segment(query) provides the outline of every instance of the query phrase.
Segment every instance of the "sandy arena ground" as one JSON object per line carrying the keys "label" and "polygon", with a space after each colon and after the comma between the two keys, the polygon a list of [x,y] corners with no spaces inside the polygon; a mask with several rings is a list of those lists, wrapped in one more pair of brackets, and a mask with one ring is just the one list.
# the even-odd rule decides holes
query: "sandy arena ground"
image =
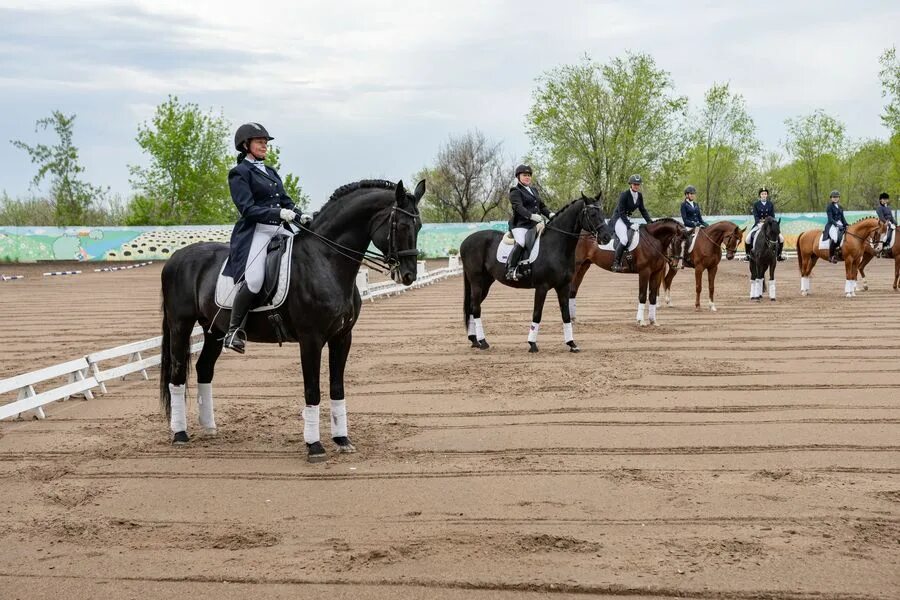
{"label": "sandy arena ground", "polygon": [[[157,408],[157,384],[134,377],[109,384],[109,394],[91,401],[71,400],[47,406],[48,420],[0,421],[0,598],[319,598],[471,599],[607,596],[765,599],[898,598],[900,594],[900,296],[890,290],[891,262],[880,260],[869,268],[870,290],[851,300],[842,298],[844,268],[820,263],[813,274],[813,298],[800,298],[796,261],[779,265],[779,302],[749,303],[746,263],[724,263],[719,275],[718,313],[693,311],[693,276],[675,278],[673,308],[660,308],[662,327],[641,329],[634,325],[636,279],[592,269],[581,291],[575,332],[582,354],[566,353],[555,299],[548,299],[538,355],[525,352],[532,294],[495,286],[483,309],[490,351],[471,350],[464,334],[461,277],[365,306],[355,333],[347,380],[351,435],[360,453],[333,457],[324,465],[306,464],[299,413],[302,397],[298,348],[251,345],[247,356],[223,355],[215,379],[219,435],[175,450]],[[0,379],[159,333],[159,264],[130,271],[41,279],[45,265],[0,269],[30,275],[27,280],[0,283]]]}

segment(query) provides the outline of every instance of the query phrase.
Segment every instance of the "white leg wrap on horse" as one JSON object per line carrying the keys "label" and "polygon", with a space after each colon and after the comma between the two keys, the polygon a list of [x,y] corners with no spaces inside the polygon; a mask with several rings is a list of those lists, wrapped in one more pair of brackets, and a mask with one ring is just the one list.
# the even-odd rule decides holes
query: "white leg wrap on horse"
{"label": "white leg wrap on horse", "polygon": [[332,438],[342,437],[346,437],[348,433],[347,418],[346,399],[337,400],[331,399],[331,432]]}
{"label": "white leg wrap on horse", "polygon": [[303,410],[302,415],[304,422],[304,439],[305,443],[310,444],[320,441],[319,422],[319,405],[314,406],[306,406]]}
{"label": "white leg wrap on horse", "polygon": [[484,329],[483,327],[481,318],[474,318],[475,331],[475,335],[477,340],[481,340],[485,339]]}
{"label": "white leg wrap on horse", "polygon": [[756,280],[751,280],[750,283],[750,299],[755,298],[756,284]]}
{"label": "white leg wrap on horse", "polygon": [[775,299],[776,297],[776,281],[774,280],[770,280],[769,283],[769,295],[770,299]]}
{"label": "white leg wrap on horse", "polygon": [[473,336],[476,334],[476,330],[474,318],[470,314],[468,324],[468,331],[467,335]]}
{"label": "white leg wrap on horse", "polygon": [[845,291],[844,289],[845,294],[848,294],[852,292],[852,284],[851,280],[845,280]]}
{"label": "white leg wrap on horse", "polygon": [[567,343],[574,340],[573,329],[573,325],[570,321],[570,323],[563,323],[564,342]]}
{"label": "white leg wrap on horse", "polygon": [[169,388],[171,401],[170,408],[171,406],[170,426],[172,433],[187,431],[185,394],[186,389],[186,385],[174,385],[170,383]]}
{"label": "white leg wrap on horse", "polygon": [[648,310],[649,316],[648,314],[650,322],[655,322],[656,320],[656,313],[657,305],[655,304],[649,304]]}
{"label": "white leg wrap on horse", "polygon": [[214,407],[212,389],[212,383],[202,383],[198,385],[198,404],[199,422],[201,427],[208,430],[215,430],[216,426],[214,418]]}
{"label": "white leg wrap on horse", "polygon": [[643,303],[638,303],[636,318],[637,321],[644,321],[645,304]]}
{"label": "white leg wrap on horse", "polygon": [[528,337],[528,342],[536,342],[538,336],[540,324],[532,322],[530,326]]}
{"label": "white leg wrap on horse", "polygon": [[570,298],[569,303],[570,319],[573,320],[575,319],[576,311],[576,298]]}
{"label": "white leg wrap on horse", "polygon": [[808,277],[801,277],[801,292],[810,290],[810,278]]}

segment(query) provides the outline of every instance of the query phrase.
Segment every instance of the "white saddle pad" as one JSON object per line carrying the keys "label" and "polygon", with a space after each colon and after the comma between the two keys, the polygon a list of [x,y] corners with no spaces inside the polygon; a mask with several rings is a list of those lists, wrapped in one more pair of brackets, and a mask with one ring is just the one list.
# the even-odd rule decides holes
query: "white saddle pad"
{"label": "white saddle pad", "polygon": [[[640,238],[640,233],[639,224],[632,224],[631,229],[635,231],[631,242],[628,248],[628,251],[634,251],[639,244]],[[607,243],[603,245],[598,244],[599,250],[614,252],[615,250],[615,244],[616,238],[614,234],[612,239]]]}
{"label": "white saddle pad", "polygon": [[[827,235],[823,241],[822,236],[820,232],[819,237],[819,242],[818,249],[826,251],[830,250],[831,238]],[[845,235],[842,241],[841,248],[846,240],[846,231]]]}
{"label": "white saddle pad", "polygon": [[700,228],[696,227],[693,231],[693,236],[692,234],[690,245],[688,250],[688,254],[690,254],[693,250],[700,232]]}
{"label": "white saddle pad", "polygon": [[[515,244],[508,244],[504,238],[498,246],[496,256],[497,260],[502,263],[507,263],[508,258],[515,246]],[[528,261],[533,264],[538,256],[540,248],[540,236],[538,236],[534,244],[530,255]]]}
{"label": "white saddle pad", "polygon": [[[880,240],[883,242],[887,241],[887,238],[891,231],[895,230],[896,226],[892,223],[888,223],[887,226],[885,233],[881,235]],[[893,239],[897,239],[895,235]]]}
{"label": "white saddle pad", "polygon": [[[294,238],[290,236],[287,241],[287,248],[279,270],[277,288],[271,300],[268,304],[251,309],[251,312],[261,312],[275,309],[281,306],[286,298],[291,276],[291,254]],[[226,258],[218,277],[215,293],[215,301],[218,307],[230,310],[235,293],[235,286],[233,278],[222,274],[228,259]]]}

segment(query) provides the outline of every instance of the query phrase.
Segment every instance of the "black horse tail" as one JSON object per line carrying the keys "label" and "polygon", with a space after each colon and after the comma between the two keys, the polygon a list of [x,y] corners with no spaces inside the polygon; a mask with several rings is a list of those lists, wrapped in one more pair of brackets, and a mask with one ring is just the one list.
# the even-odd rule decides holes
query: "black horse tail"
{"label": "black horse tail", "polygon": [[168,384],[170,380],[172,368],[171,345],[171,337],[165,300],[162,301],[162,330],[160,374],[160,409],[168,419],[171,413],[171,398]]}
{"label": "black horse tail", "polygon": [[798,237],[796,243],[798,270],[800,271],[801,277],[803,273],[803,263],[801,251],[801,240],[806,232],[802,232]]}
{"label": "black horse tail", "polygon": [[465,272],[463,273],[464,283],[464,302],[463,306],[464,314],[464,326],[468,329],[469,317],[471,313],[471,285]]}

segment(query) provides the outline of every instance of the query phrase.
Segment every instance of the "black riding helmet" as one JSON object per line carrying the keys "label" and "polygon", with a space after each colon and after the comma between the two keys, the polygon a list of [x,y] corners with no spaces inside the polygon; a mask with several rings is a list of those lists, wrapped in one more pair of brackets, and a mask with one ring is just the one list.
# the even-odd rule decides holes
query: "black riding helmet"
{"label": "black riding helmet", "polygon": [[831,199],[836,198],[840,198],[841,195],[839,191],[838,190],[834,190],[830,193],[830,197]]}
{"label": "black riding helmet", "polygon": [[758,192],[758,195],[760,195],[764,192],[766,192],[768,194],[770,193],[768,189],[764,187],[762,188],[760,188]]}
{"label": "black riding helmet", "polygon": [[694,185],[689,185],[684,189],[684,193],[685,195],[692,194],[696,194],[697,191]]}
{"label": "black riding helmet", "polygon": [[632,184],[642,184],[642,179],[640,175],[639,174],[635,174],[631,176],[630,176],[628,181],[629,185]]}
{"label": "black riding helmet", "polygon": [[882,192],[879,196],[879,200],[889,200],[890,198],[889,194],[885,192]]}
{"label": "black riding helmet", "polygon": [[520,165],[515,168],[515,176],[517,179],[520,174],[526,174],[533,175],[532,169],[530,166],[523,164]]}
{"label": "black riding helmet", "polygon": [[239,152],[245,152],[248,150],[244,146],[250,139],[257,138],[264,138],[269,141],[275,139],[268,134],[264,126],[258,123],[244,123],[238,128],[235,134],[235,149]]}

